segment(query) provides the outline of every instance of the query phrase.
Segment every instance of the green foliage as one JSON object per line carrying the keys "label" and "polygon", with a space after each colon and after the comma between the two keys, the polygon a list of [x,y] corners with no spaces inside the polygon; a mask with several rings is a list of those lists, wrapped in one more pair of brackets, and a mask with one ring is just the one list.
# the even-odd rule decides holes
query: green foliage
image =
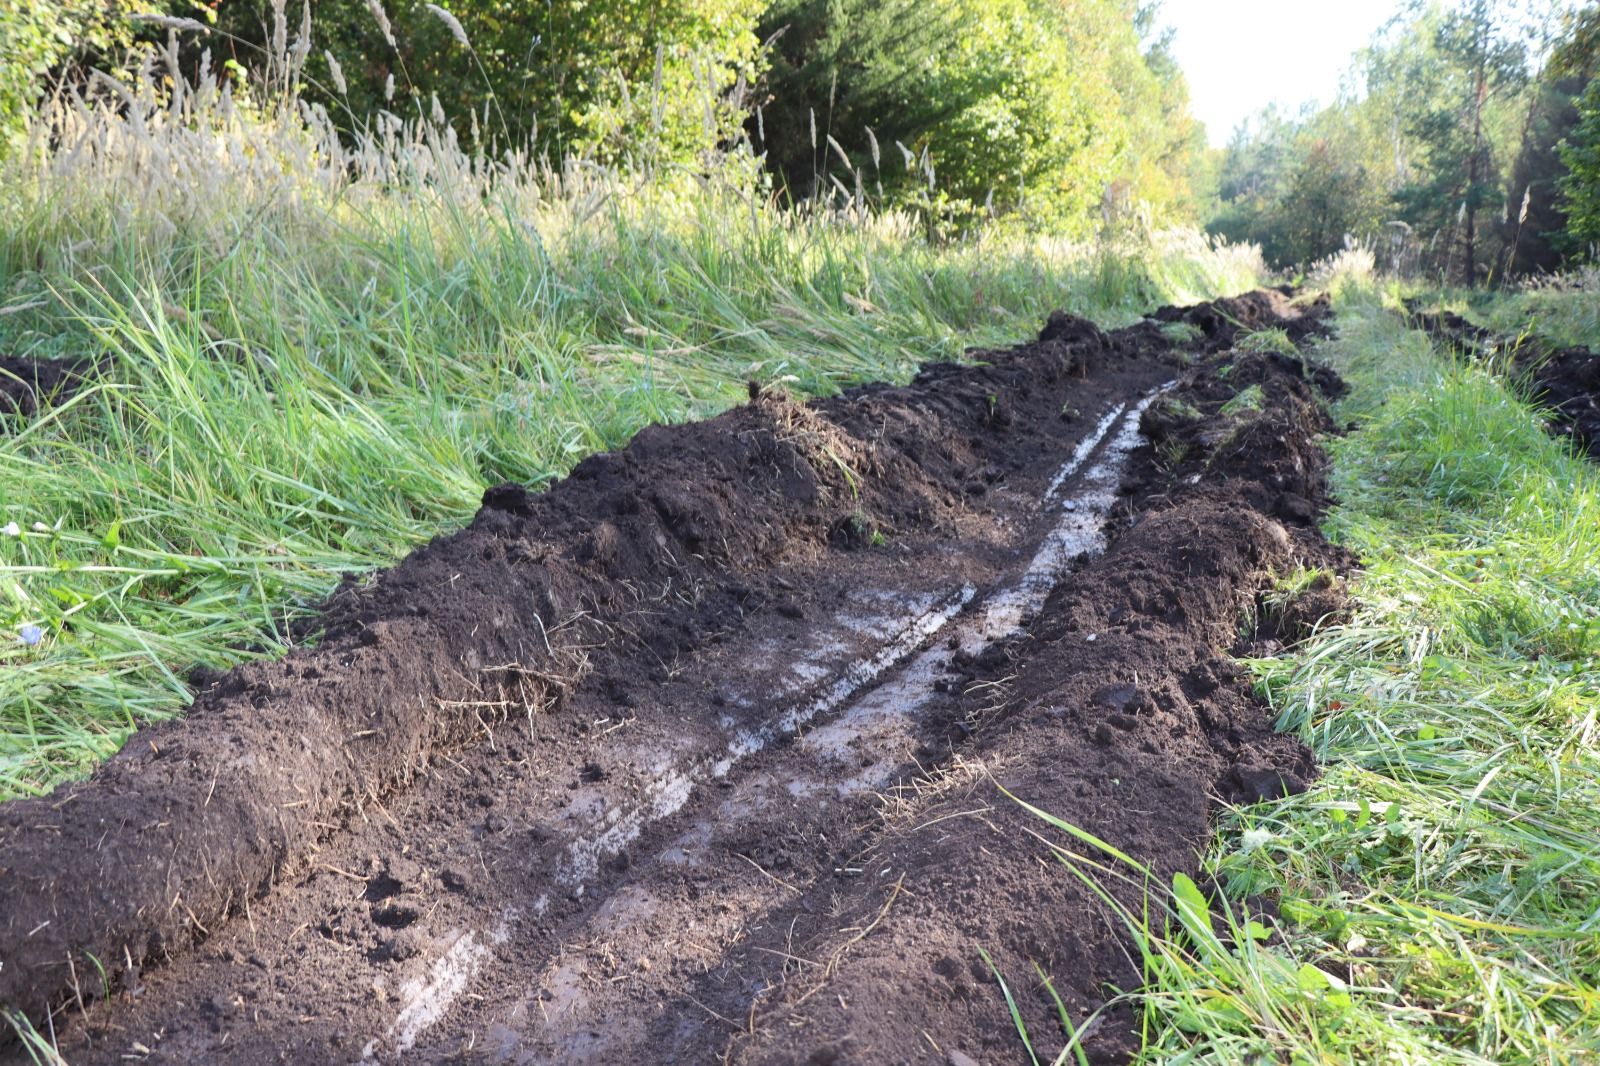
{"label": "green foliage", "polygon": [[1481,264],[1480,213],[1505,198],[1498,171],[1500,157],[1486,127],[1488,105],[1521,88],[1527,81],[1527,57],[1521,42],[1507,37],[1506,14],[1491,0],[1472,0],[1463,9],[1445,14],[1434,31],[1429,62],[1413,71],[1410,79],[1424,102],[1408,116],[1407,131],[1419,147],[1423,163],[1417,175],[1394,192],[1401,218],[1415,227],[1443,234],[1440,271],[1448,280],[1456,271],[1469,286],[1477,281]]}
{"label": "green foliage", "polygon": [[1559,150],[1566,172],[1559,182],[1563,210],[1566,216],[1566,236],[1574,252],[1594,258],[1594,249],[1600,242],[1600,75],[1592,78],[1579,103],[1577,125]]}
{"label": "green foliage", "polygon": [[794,196],[881,194],[892,202],[935,204],[958,214],[1018,212],[1036,226],[1083,233],[1098,210],[1114,216],[1142,204],[1160,220],[1181,213],[1187,207],[1185,177],[1198,129],[1188,117],[1186,89],[1160,43],[1142,52],[1134,11],[1124,0],[888,0],[779,0],[762,18],[761,34],[773,39],[772,65],[756,126],[757,143]]}
{"label": "green foliage", "polygon": [[49,77],[71,58],[108,52],[131,41],[131,25],[126,16],[139,8],[136,0],[0,0],[0,140],[18,129],[41,92],[45,92]]}
{"label": "green foliage", "polygon": [[[521,149],[533,141],[553,158],[582,155],[613,159],[632,152],[685,160],[727,138],[744,118],[733,88],[755,76],[759,43],[752,32],[763,0],[609,0],[532,4],[517,0],[456,0],[440,5],[463,31],[464,45],[449,21],[420,0],[391,0],[386,34],[364,0],[322,0],[313,7],[313,37],[342,69],[337,77],[325,58],[314,61],[307,93],[354,125],[364,124],[381,109],[405,116],[431,112],[435,101],[461,135],[476,127],[492,140]],[[266,0],[222,7],[219,28],[265,49],[272,36],[273,9]]]}
{"label": "green foliage", "polygon": [[1371,246],[1388,267],[1477,282],[1507,272],[1556,266],[1542,233],[1561,224],[1553,212],[1555,145],[1570,124],[1563,88],[1592,54],[1597,7],[1529,23],[1520,7],[1505,0],[1475,0],[1456,7],[1414,2],[1356,57],[1353,75],[1364,91],[1348,94],[1325,109],[1290,119],[1269,110],[1240,132],[1222,157],[1218,199],[1207,228],[1230,239],[1259,241],[1270,260],[1282,265],[1305,263],[1338,250],[1347,233]]}
{"label": "green foliage", "polygon": [[[311,10],[316,51],[303,92],[356,130],[381,110],[405,117],[442,114],[464,139],[478,133],[553,158],[683,162],[743,135],[752,139],[791,197],[915,206],[930,234],[989,215],[1014,215],[1031,227],[1081,235],[1100,222],[1164,224],[1193,217],[1188,178],[1201,130],[1187,115],[1187,89],[1162,40],[1146,41],[1150,13],[1127,0],[741,0],[607,0],[534,6],[515,0],[452,0],[447,13],[419,0],[395,0],[380,22],[365,0],[323,0]],[[219,29],[268,53],[283,14],[270,0],[222,7]]]}
{"label": "green foliage", "polygon": [[1549,57],[1532,91],[1521,143],[1508,190],[1518,210],[1511,231],[1512,249],[1506,264],[1509,274],[1552,273],[1562,266],[1563,254],[1575,251],[1566,238],[1567,221],[1558,183],[1565,170],[1559,148],[1578,122],[1577,100],[1600,63],[1600,2],[1579,10],[1563,12]]}
{"label": "green foliage", "polygon": [[1212,230],[1232,240],[1249,240],[1260,244],[1269,261],[1282,265],[1304,264],[1332,255],[1345,246],[1346,235],[1371,232],[1384,207],[1368,167],[1333,139],[1274,117],[1264,130],[1235,137],[1225,165],[1228,200],[1211,222]]}

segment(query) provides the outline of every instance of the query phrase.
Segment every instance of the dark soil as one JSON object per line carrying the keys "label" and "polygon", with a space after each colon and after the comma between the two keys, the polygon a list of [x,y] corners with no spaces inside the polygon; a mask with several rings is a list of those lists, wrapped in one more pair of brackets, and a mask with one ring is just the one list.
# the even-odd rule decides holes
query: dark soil
{"label": "dark soil", "polygon": [[1423,304],[1418,298],[1409,298],[1405,302],[1409,319],[1414,327],[1427,333],[1437,341],[1473,357],[1481,358],[1493,354],[1499,344],[1492,331],[1474,324],[1461,315],[1447,310],[1429,311],[1422,310]]}
{"label": "dark soil", "polygon": [[1184,322],[1200,330],[1202,347],[1210,354],[1230,348],[1240,335],[1270,328],[1282,328],[1296,344],[1319,335],[1326,335],[1331,301],[1326,293],[1319,293],[1308,302],[1296,303],[1294,289],[1285,288],[1256,290],[1238,297],[1221,299],[1188,307],[1165,307],[1150,316],[1156,321],[1165,323]]}
{"label": "dark soil", "polygon": [[1600,459],[1600,353],[1581,348],[1562,348],[1547,353],[1531,354],[1525,364],[1534,399],[1552,413],[1554,431],[1571,437],[1592,459]]}
{"label": "dark soil", "polygon": [[[1196,366],[1151,321],[1113,334],[1057,314],[1036,343],[803,406],[771,392],[706,423],[646,429],[623,452],[589,458],[547,493],[491,488],[472,524],[329,602],[318,646],[196,682],[197,700],[187,719],[145,729],[88,781],[0,807],[0,1002],[51,1020],[67,1061],[231,1061],[799,1062],[1006,1061],[1020,1050],[980,946],[1004,972],[1042,1049],[1062,1043],[1036,963],[1079,1021],[1133,978],[1120,929],[1032,831],[1052,833],[999,787],[1090,830],[1150,865],[1159,885],[1196,864],[1214,797],[1251,800],[1298,788],[1314,772],[1304,748],[1279,735],[1225,654],[1272,574],[1300,565],[1340,567],[1310,525],[1325,501],[1314,368],[1292,358],[1230,355],[1209,339]],[[1321,320],[1275,295],[1204,305],[1193,317],[1308,333]],[[1095,1061],[1118,1061],[1133,1046],[1127,1018],[1109,1017],[1086,1042]],[[1223,416],[1223,403],[1254,385],[1263,403]]]}
{"label": "dark soil", "polygon": [[1420,304],[1413,300],[1406,303],[1413,323],[1438,340],[1474,358],[1487,358],[1505,350],[1511,352],[1511,363],[1530,398],[1550,412],[1552,433],[1571,438],[1591,459],[1600,459],[1600,354],[1584,348],[1553,346],[1537,338],[1504,339],[1452,312],[1431,313],[1420,310]]}
{"label": "dark soil", "polygon": [[84,382],[95,366],[93,360],[57,359],[37,359],[0,355],[0,415],[17,413],[31,418],[45,402],[57,402],[69,395]]}

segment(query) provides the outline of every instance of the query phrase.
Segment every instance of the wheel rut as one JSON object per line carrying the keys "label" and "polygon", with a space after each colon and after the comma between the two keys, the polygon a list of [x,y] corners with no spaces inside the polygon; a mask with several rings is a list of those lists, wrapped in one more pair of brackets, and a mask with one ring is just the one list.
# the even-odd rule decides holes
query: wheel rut
{"label": "wheel rut", "polygon": [[[67,1062],[153,1061],[786,1062],[987,1061],[1019,1051],[977,947],[1023,984],[1030,1027],[1051,1031],[1031,965],[1085,1018],[1128,976],[1124,938],[1069,873],[1042,862],[1044,829],[1008,792],[1101,833],[1162,873],[1192,867],[1213,798],[1292,787],[1315,771],[1219,656],[1268,574],[1330,557],[1309,524],[1324,494],[1315,435],[1327,428],[1301,361],[1232,354],[1226,330],[1280,321],[1310,328],[1320,314],[1271,293],[1189,312],[1208,340],[1185,353],[1154,320],[1113,334],[1058,314],[1034,344],[802,406],[770,392],[707,424],[647,430],[624,452],[592,459],[543,495],[497,487],[472,525],[330,601],[317,646],[200,683],[190,719],[144,731],[90,781],[0,809],[0,969],[0,999],[47,1019]],[[1108,1062],[1128,1052],[1128,1020],[1102,1015],[1085,1046]]]}

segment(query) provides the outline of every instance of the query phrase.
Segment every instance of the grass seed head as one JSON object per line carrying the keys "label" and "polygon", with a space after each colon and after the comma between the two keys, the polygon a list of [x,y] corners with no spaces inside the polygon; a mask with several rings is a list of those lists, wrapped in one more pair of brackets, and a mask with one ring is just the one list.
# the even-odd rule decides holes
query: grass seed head
{"label": "grass seed head", "polygon": [[385,40],[391,48],[398,48],[393,34],[392,27],[387,15],[379,0],[366,0],[368,9]]}
{"label": "grass seed head", "polygon": [[142,13],[129,16],[130,21],[146,25],[151,25],[171,31],[208,33],[210,28],[195,19],[150,13]]}
{"label": "grass seed head", "polygon": [[435,17],[445,25],[454,39],[464,48],[470,49],[470,43],[463,26],[459,19],[450,12],[439,5],[430,3],[425,6]]}
{"label": "grass seed head", "polygon": [[324,55],[329,68],[331,78],[336,89],[341,96],[348,96],[348,89],[342,68],[331,51],[325,51]]}

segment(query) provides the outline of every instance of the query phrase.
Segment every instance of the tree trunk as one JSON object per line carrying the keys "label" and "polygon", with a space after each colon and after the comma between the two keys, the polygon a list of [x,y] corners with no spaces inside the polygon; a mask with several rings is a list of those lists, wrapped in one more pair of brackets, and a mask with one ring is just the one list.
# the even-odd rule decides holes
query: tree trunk
{"label": "tree trunk", "polygon": [[1487,84],[1486,74],[1487,46],[1486,41],[1480,55],[1477,69],[1473,110],[1473,136],[1471,153],[1469,157],[1466,194],[1465,247],[1465,283],[1468,288],[1474,287],[1476,280],[1475,218],[1477,207],[1476,201],[1482,147],[1482,113],[1485,100]]}

